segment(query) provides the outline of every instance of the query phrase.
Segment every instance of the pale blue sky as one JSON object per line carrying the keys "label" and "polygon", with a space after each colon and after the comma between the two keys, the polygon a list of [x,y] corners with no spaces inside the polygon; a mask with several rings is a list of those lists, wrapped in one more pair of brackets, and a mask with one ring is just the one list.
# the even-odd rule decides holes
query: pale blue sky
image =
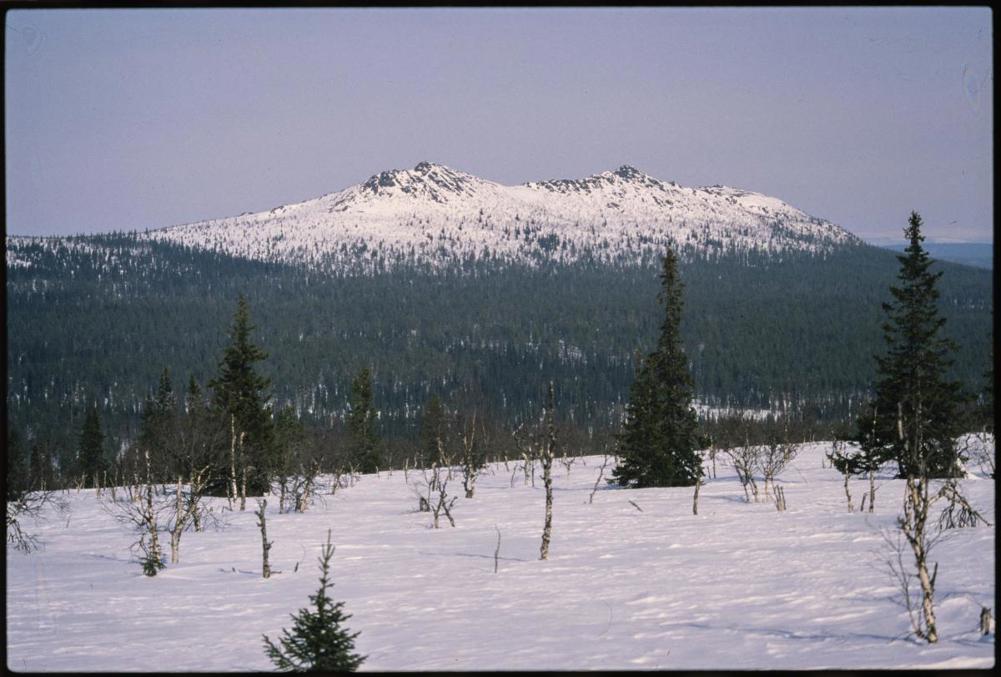
{"label": "pale blue sky", "polygon": [[505,184],[552,178],[577,178],[629,163],[656,177],[689,185],[725,184],[770,194],[866,237],[898,237],[912,208],[923,214],[929,239],[992,240],[993,90],[991,16],[987,8],[592,9],[22,10],[7,13],[5,62],[7,231],[14,234],[57,234],[157,227],[260,210],[342,189],[380,171],[433,160]]}

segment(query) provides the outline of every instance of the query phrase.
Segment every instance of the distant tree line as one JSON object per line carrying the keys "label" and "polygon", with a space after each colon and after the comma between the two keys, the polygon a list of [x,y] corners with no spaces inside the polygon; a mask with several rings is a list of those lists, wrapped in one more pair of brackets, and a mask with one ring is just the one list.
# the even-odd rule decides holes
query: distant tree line
{"label": "distant tree line", "polygon": [[[508,429],[532,418],[541,407],[545,383],[555,383],[560,419],[586,449],[598,449],[620,429],[633,378],[657,332],[656,279],[651,268],[575,264],[530,268],[471,262],[457,269],[400,268],[369,276],[339,276],[278,264],[247,261],[121,234],[80,239],[76,248],[57,240],[18,244],[18,257],[32,264],[8,269],[8,419],[21,432],[25,447],[61,475],[74,475],[80,429],[93,408],[100,416],[106,456],[115,457],[135,442],[162,369],[208,388],[225,343],[224,322],[244,290],[258,322],[257,343],[271,358],[258,363],[276,413],[288,408],[310,438],[347,438],[354,379],[368,367],[373,411],[367,427],[380,438],[383,464],[406,457],[419,432],[422,408],[435,395],[455,408],[473,400],[489,424]],[[857,248],[820,257],[788,255],[677,259],[688,311],[680,335],[698,399],[711,405],[775,410],[809,437],[852,421],[869,395],[873,348],[879,342],[880,308],[892,279],[892,253],[872,248]],[[940,301],[948,335],[962,338],[950,374],[970,391],[981,389],[985,346],[989,346],[990,273],[936,264],[944,271]]]}

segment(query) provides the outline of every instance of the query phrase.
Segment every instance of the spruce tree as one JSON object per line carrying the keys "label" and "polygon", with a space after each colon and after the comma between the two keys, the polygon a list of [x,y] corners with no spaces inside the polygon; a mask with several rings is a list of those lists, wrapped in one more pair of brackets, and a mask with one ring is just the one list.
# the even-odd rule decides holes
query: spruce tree
{"label": "spruce tree", "polygon": [[101,475],[106,469],[106,463],[104,449],[104,437],[96,404],[88,409],[80,434],[77,457],[79,471],[92,480],[92,486],[96,487]]}
{"label": "spruce tree", "polygon": [[658,299],[666,311],[656,349],[642,361],[631,389],[624,428],[618,439],[621,462],[614,472],[612,481],[624,486],[648,487],[655,486],[692,486],[702,475],[701,460],[697,452],[699,445],[696,414],[692,407],[693,383],[682,344],[680,327],[683,302],[682,298],[683,286],[678,275],[676,255],[669,249],[663,260],[661,277],[662,288]]}
{"label": "spruce tree", "polygon": [[372,383],[369,368],[363,368],[352,382],[351,391],[350,411],[348,415],[347,425],[350,438],[350,456],[358,471],[364,473],[373,473],[377,471],[381,460],[378,448],[378,439],[375,432],[375,416],[372,403]]}
{"label": "spruce tree", "polygon": [[310,599],[315,607],[315,611],[305,608],[300,609],[297,615],[292,615],[293,627],[291,631],[283,629],[278,646],[265,635],[263,636],[266,653],[279,671],[298,672],[340,672],[356,671],[366,658],[354,652],[354,640],[360,633],[351,633],[342,624],[352,616],[343,612],[343,602],[333,602],[326,591],[333,586],[329,581],[329,568],[334,549],[330,540],[330,530],[319,561],[321,569],[320,588]]}
{"label": "spruce tree", "polygon": [[193,374],[190,374],[184,401],[184,407],[185,413],[191,415],[196,411],[200,411],[204,406],[204,402],[202,396],[201,389]]}
{"label": "spruce tree", "polygon": [[174,434],[176,422],[176,401],[168,368],[163,369],[155,396],[146,400],[141,418],[139,442],[141,448],[149,451],[155,475],[159,477],[170,468],[174,444]]}
{"label": "spruce tree", "polygon": [[436,463],[442,464],[445,440],[445,414],[441,401],[437,395],[433,395],[425,405],[422,413],[419,448],[421,456],[421,467]]}
{"label": "spruce tree", "polygon": [[199,430],[204,424],[209,412],[200,387],[193,374],[190,375],[184,398],[183,407],[183,413],[185,417],[185,427],[194,430]]}
{"label": "spruce tree", "polygon": [[[249,468],[247,486],[248,495],[260,496],[270,490],[270,474],[275,465],[272,422],[268,405],[270,380],[258,374],[254,365],[268,357],[265,352],[251,341],[251,332],[254,328],[250,321],[249,305],[241,294],[229,336],[229,343],[220,362],[218,376],[208,382],[213,392],[213,404],[217,412],[225,418],[230,435],[242,441],[241,452],[244,466]],[[226,476],[227,470],[220,469],[212,474],[218,479]],[[220,489],[213,483],[213,494]]]}
{"label": "spruce tree", "polygon": [[6,458],[7,463],[6,478],[6,498],[8,502],[16,500],[24,493],[32,488],[29,460],[29,453],[23,442],[20,434],[12,423],[8,420],[7,433]]}
{"label": "spruce tree", "polygon": [[187,433],[188,439],[193,443],[189,452],[189,461],[203,463],[209,458],[222,453],[219,447],[225,446],[224,441],[228,441],[230,430],[228,416],[217,408],[210,408],[194,375],[190,375],[184,398],[183,410],[184,420],[183,431]]}
{"label": "spruce tree", "polygon": [[43,490],[50,489],[54,486],[54,475],[51,454],[47,444],[40,440],[36,439],[31,447],[29,464],[30,472],[30,485],[32,489],[39,489]]}
{"label": "spruce tree", "polygon": [[858,441],[864,453],[871,458],[897,462],[900,477],[950,477],[959,473],[956,438],[962,431],[960,408],[963,398],[959,383],[947,379],[947,371],[952,363],[950,356],[956,349],[955,343],[940,334],[946,319],[940,317],[937,307],[938,291],[936,286],[942,273],[930,271],[932,262],[922,245],[921,216],[912,211],[905,233],[909,245],[900,257],[899,286],[891,286],[892,302],[882,304],[888,320],[883,325],[886,354],[876,357],[877,375],[874,398],[868,403],[858,420]]}
{"label": "spruce tree", "polygon": [[994,366],[993,357],[994,349],[992,339],[988,342],[991,347],[987,371],[984,374],[984,385],[981,393],[980,416],[982,425],[985,432],[989,432],[993,434],[994,430]]}

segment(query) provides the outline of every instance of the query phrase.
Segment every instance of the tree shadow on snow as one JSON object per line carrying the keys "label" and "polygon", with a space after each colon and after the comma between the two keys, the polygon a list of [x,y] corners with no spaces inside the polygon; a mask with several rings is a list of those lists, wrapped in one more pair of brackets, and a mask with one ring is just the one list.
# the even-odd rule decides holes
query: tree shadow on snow
{"label": "tree shadow on snow", "polygon": [[805,632],[771,628],[751,627],[743,627],[735,624],[729,625],[724,624],[716,625],[704,623],[677,623],[668,625],[715,631],[727,631],[747,635],[760,635],[782,639],[846,643],[861,640],[867,640],[883,642],[890,644],[899,641],[915,643],[915,639],[905,635],[891,636],[869,633],[835,633],[823,631],[817,632]]}
{"label": "tree shadow on snow", "polygon": [[[417,551],[419,552],[416,554],[445,557],[454,556],[478,558],[482,558],[492,560],[494,559],[494,555],[488,555],[472,553],[436,553]],[[502,561],[512,561],[522,562],[529,561],[521,558],[498,556],[496,559]]]}

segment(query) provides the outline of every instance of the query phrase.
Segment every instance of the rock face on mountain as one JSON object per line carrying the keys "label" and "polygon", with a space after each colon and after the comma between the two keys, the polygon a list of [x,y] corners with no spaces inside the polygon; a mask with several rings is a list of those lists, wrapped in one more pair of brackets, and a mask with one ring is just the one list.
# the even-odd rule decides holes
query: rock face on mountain
{"label": "rock face on mountain", "polygon": [[492,260],[533,265],[546,260],[630,264],[661,255],[668,245],[687,253],[709,255],[745,251],[779,253],[790,251],[824,252],[861,242],[853,235],[828,221],[810,216],[776,198],[724,186],[689,188],[656,179],[628,165],[579,180],[551,180],[508,187],[433,163],[422,162],[409,170],[386,170],[340,192],[262,212],[153,230],[144,236],[247,258],[328,268],[384,267],[403,262],[437,266],[464,260]]}

